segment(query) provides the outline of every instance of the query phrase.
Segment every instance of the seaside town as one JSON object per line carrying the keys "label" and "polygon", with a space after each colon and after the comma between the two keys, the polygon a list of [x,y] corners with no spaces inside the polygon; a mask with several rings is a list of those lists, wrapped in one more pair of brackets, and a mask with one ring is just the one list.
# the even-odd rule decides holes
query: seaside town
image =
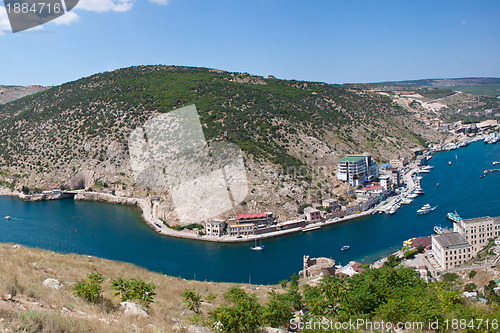
{"label": "seaside town", "polygon": [[304,1],[272,1],[66,0],[56,1],[0,0],[0,36],[4,52],[0,93],[0,333],[105,332],[248,333],[389,332],[500,332],[500,68],[497,61],[500,50],[500,1],[425,2],[319,1],[312,5]]}
{"label": "seaside town", "polygon": [[[111,202],[121,204],[141,206],[145,220],[154,230],[164,235],[216,242],[253,242],[252,250],[257,251],[263,250],[262,240],[273,237],[299,232],[310,232],[331,225],[374,214],[393,214],[403,205],[410,205],[414,198],[425,193],[419,183],[423,174],[429,173],[433,167],[427,164],[435,152],[460,148],[476,141],[482,141],[486,144],[494,144],[500,140],[499,125],[496,120],[488,120],[480,123],[464,125],[460,122],[443,125],[442,130],[452,134],[442,145],[431,144],[427,149],[412,149],[413,157],[394,159],[387,163],[378,165],[370,154],[350,155],[340,159],[337,166],[337,179],[349,186],[341,197],[327,198],[303,208],[303,213],[292,220],[281,221],[273,212],[261,212],[241,214],[225,219],[214,219],[197,224],[192,228],[176,230],[154,217],[154,204],[144,199],[117,197],[111,194],[91,192],[85,190],[65,191],[56,189],[35,194],[11,193],[5,188],[1,189],[3,194],[14,194],[26,201],[69,199]],[[434,277],[443,270],[448,270],[465,263],[472,258],[487,245],[490,238],[498,236],[500,232],[500,217],[481,217],[464,220],[457,214],[449,213],[447,217],[455,223],[453,229],[448,229],[437,226],[433,229],[437,235],[415,238],[404,242],[403,248],[413,253],[427,251],[413,265],[422,272],[422,277],[427,278],[427,272],[432,272]],[[304,277],[316,276],[314,272],[337,270],[348,275],[356,274],[364,269],[360,263],[352,262],[345,266],[335,266],[335,260],[323,258],[317,261],[304,256],[304,269],[300,275]],[[427,204],[417,210],[417,214],[427,214],[436,208]],[[370,266],[380,267],[388,258],[383,258]],[[406,256],[402,250],[395,253],[401,260]],[[500,169],[485,170],[483,177],[489,173]],[[346,243],[340,250],[345,251],[350,247]],[[9,215],[4,219],[12,219]],[[500,163],[496,160],[493,165]]]}

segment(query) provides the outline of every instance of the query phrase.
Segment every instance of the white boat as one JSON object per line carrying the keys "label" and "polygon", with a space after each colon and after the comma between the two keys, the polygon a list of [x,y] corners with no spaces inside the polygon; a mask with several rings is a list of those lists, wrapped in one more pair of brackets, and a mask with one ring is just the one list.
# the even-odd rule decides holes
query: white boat
{"label": "white boat", "polygon": [[434,226],[434,232],[437,234],[441,234],[449,231],[449,229],[441,227],[442,226]]}
{"label": "white boat", "polygon": [[257,245],[256,240],[255,238],[255,243],[254,247],[251,247],[251,250],[256,251],[260,251],[264,249],[264,247],[261,243],[261,239],[259,239],[259,245]]}
{"label": "white boat", "polygon": [[450,166],[452,164],[450,160],[448,163]]}
{"label": "white boat", "polygon": [[462,219],[456,211],[454,212],[456,213],[451,213],[450,211],[447,215],[447,218],[452,221],[457,222],[463,221],[462,220]]}
{"label": "white boat", "polygon": [[485,143],[489,143],[494,144],[499,141],[500,141],[500,134],[497,132],[493,133],[489,134],[491,135],[486,136],[486,138],[484,140]]}
{"label": "white boat", "polygon": [[437,207],[431,207],[431,205],[429,204],[425,204],[427,205],[424,205],[421,209],[417,210],[417,214],[426,214],[430,212],[436,208]]}
{"label": "white boat", "polygon": [[395,204],[395,205],[391,207],[387,213],[392,215],[393,214],[400,208],[400,205],[399,204]]}
{"label": "white boat", "polygon": [[13,218],[10,216],[5,216],[6,221],[7,220],[11,220]]}
{"label": "white boat", "polygon": [[314,230],[321,229],[322,226],[321,225],[317,225],[316,223],[316,225],[312,224],[312,225],[307,226],[301,229],[303,230],[300,231],[305,232],[306,232]]}
{"label": "white boat", "polygon": [[344,251],[348,250],[350,247],[349,245],[345,245],[341,247],[341,250]]}
{"label": "white boat", "polygon": [[418,194],[417,195],[421,194],[425,194],[425,193],[421,187],[417,187],[414,191],[414,194]]}
{"label": "white boat", "polygon": [[410,203],[414,200],[408,197],[406,198],[403,200],[402,200],[401,204],[407,205],[412,204]]}
{"label": "white boat", "polygon": [[427,169],[423,169],[423,168],[417,171],[420,173],[428,173],[431,172]]}

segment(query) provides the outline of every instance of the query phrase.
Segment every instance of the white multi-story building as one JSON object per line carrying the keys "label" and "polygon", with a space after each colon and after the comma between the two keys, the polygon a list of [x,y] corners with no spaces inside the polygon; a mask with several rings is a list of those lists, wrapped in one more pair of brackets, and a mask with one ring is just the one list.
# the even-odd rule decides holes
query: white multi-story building
{"label": "white multi-story building", "polygon": [[473,256],[472,251],[472,247],[459,232],[454,232],[450,233],[445,233],[438,235],[432,235],[432,251],[435,259],[443,271],[463,264],[470,260]]}
{"label": "white multi-story building", "polygon": [[387,174],[384,174],[379,177],[381,187],[382,185],[387,193],[388,192],[391,188],[392,182],[391,176]]}
{"label": "white multi-story building", "polygon": [[337,178],[342,181],[348,182],[350,185],[355,186],[362,185],[368,182],[376,179],[379,175],[379,169],[376,162],[372,158],[370,154],[366,153],[362,155],[350,155],[341,159],[338,164]]}
{"label": "white multi-story building", "polygon": [[437,235],[432,235],[432,250],[434,257],[443,271],[463,264],[471,259],[488,244],[490,239],[496,238],[500,233],[500,217],[479,217],[481,218],[463,219],[454,223],[454,232]]}
{"label": "white multi-story building", "polygon": [[205,234],[211,236],[221,237],[224,233],[226,225],[226,222],[222,220],[216,220],[212,221],[209,221],[205,222]]}
{"label": "white multi-story building", "polygon": [[458,222],[454,222],[454,232],[460,233],[472,246],[473,255],[477,254],[482,249],[487,245],[488,245],[489,239],[497,237],[500,232],[500,217],[479,217],[481,218],[463,219]]}

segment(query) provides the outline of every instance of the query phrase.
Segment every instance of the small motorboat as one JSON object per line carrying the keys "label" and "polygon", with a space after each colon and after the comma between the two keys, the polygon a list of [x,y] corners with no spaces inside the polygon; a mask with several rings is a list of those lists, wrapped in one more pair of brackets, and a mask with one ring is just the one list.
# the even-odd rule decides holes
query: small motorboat
{"label": "small motorboat", "polygon": [[13,218],[10,216],[5,216],[6,221],[7,220],[11,220]]}
{"label": "small motorboat", "polygon": [[451,165],[452,164],[450,160],[448,164]]}
{"label": "small motorboat", "polygon": [[349,245],[345,245],[341,247],[341,250],[344,251],[348,250],[350,247]]}

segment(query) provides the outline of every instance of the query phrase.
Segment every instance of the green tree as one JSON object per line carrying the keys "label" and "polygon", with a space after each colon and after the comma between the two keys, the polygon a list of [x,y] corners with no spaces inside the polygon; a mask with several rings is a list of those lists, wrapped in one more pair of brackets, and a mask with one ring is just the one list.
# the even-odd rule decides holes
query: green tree
{"label": "green tree", "polygon": [[264,307],[263,312],[263,319],[265,324],[274,327],[279,327],[286,328],[290,322],[293,317],[293,303],[288,294],[277,294],[273,289],[269,294],[269,300]]}
{"label": "green tree", "polygon": [[154,291],[156,287],[154,283],[145,283],[142,279],[138,278],[130,279],[126,279],[119,277],[114,280],[111,280],[111,286],[115,291],[114,295],[116,296],[120,295],[121,301],[137,300],[141,304],[147,309],[151,306],[149,305],[154,302],[154,297],[156,294]]}
{"label": "green tree", "polygon": [[93,303],[98,303],[102,301],[102,282],[104,281],[104,277],[99,273],[88,273],[86,279],[83,279],[76,282],[73,288],[75,295],[85,299],[87,301]]}
{"label": "green tree", "polygon": [[239,287],[232,287],[223,295],[226,302],[210,313],[210,320],[214,328],[215,329],[221,332],[242,333],[248,333],[255,332],[259,327],[262,320],[262,307],[258,302],[258,298],[253,294],[247,294],[244,290]]}

